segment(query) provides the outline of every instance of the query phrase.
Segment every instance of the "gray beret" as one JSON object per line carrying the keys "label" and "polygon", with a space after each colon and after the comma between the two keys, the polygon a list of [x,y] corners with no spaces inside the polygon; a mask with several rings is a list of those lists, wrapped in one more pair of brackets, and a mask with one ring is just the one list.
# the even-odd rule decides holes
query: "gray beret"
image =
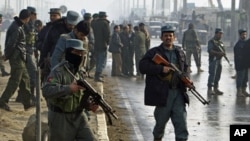
{"label": "gray beret", "polygon": [[60,14],[61,16],[61,9],[59,8],[51,8],[49,14]]}
{"label": "gray beret", "polygon": [[78,22],[79,18],[79,14],[77,12],[73,11],[68,11],[67,14],[67,23],[72,25],[76,25]]}
{"label": "gray beret", "polygon": [[171,26],[168,25],[166,26],[161,27],[161,32],[175,32],[175,28]]}
{"label": "gray beret", "polygon": [[36,8],[31,6],[28,6],[27,9],[28,11],[29,9],[30,13],[36,14]]}
{"label": "gray beret", "polygon": [[82,41],[78,39],[68,39],[66,42],[66,48],[73,48],[79,50],[83,50],[81,51],[87,50],[83,48],[83,41]]}
{"label": "gray beret", "polygon": [[216,28],[215,31],[215,33],[223,33],[222,29],[220,28]]}

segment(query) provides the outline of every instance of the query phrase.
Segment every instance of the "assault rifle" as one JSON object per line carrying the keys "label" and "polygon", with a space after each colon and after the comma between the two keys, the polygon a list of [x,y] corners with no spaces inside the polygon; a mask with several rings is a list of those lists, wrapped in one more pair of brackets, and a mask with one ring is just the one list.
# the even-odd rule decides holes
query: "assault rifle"
{"label": "assault rifle", "polygon": [[[226,55],[226,51],[225,53],[224,49],[221,48],[221,45],[219,45],[217,46],[220,51],[221,52],[225,54],[223,56],[228,63],[231,68],[232,65]],[[215,45],[215,41],[213,41],[214,43]]]}
{"label": "assault rifle", "polygon": [[[103,110],[108,118],[108,121],[110,125],[112,125],[112,121],[111,116],[112,116],[116,119],[118,119],[118,117],[114,112],[116,111],[112,110],[111,106],[107,103],[105,101],[101,96],[87,81],[83,79],[79,80],[77,80],[77,85],[84,87],[86,89],[85,92],[84,97],[86,96],[86,98],[91,98],[92,101],[96,104],[102,107]],[[83,109],[85,105],[81,103],[82,107],[83,105],[82,109]],[[83,99],[87,100],[84,98],[81,99],[85,100]]]}
{"label": "assault rifle", "polygon": [[194,85],[193,84],[193,83],[188,77],[184,76],[182,71],[177,68],[174,64],[170,63],[166,60],[160,55],[159,54],[155,54],[155,55],[152,60],[157,64],[163,64],[164,66],[168,66],[173,68],[175,72],[176,70],[178,74],[178,75],[181,80],[185,85],[186,86],[188,87],[191,92],[201,103],[205,105],[208,104],[209,104],[210,101],[208,101],[199,94],[196,90]]}

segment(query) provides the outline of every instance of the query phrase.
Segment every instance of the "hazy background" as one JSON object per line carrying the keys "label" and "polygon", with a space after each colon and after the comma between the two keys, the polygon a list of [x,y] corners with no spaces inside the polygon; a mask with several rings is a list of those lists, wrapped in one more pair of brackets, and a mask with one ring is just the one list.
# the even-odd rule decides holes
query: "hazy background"
{"label": "hazy background", "polygon": [[[68,10],[73,10],[78,11],[80,15],[82,9],[84,9],[88,12],[92,13],[97,13],[100,11],[106,11],[110,20],[119,20],[120,16],[128,16],[130,12],[129,9],[134,7],[132,6],[137,6],[137,0],[1,0],[0,6],[1,10],[0,9],[1,12],[9,8],[13,9],[16,14],[18,14],[20,9],[26,8],[28,5],[37,7],[38,18],[43,20],[44,21],[48,21],[48,12],[50,8],[55,7],[59,7],[62,5],[66,5]],[[188,3],[194,2],[196,6],[200,7],[201,6],[208,6],[208,0],[187,0]],[[145,0],[146,4],[147,11],[147,15],[151,13],[152,9],[152,0]],[[224,8],[230,8],[231,6],[231,0],[222,0],[222,1]],[[171,2],[169,7],[168,12],[172,12],[173,8],[173,0],[165,0]],[[143,8],[144,0],[138,0],[139,8]],[[217,0],[213,0],[214,5],[217,6]],[[181,3],[183,1],[181,0],[177,0]],[[236,0],[237,5],[238,3],[239,0]],[[124,8],[125,6],[123,5],[126,5],[126,9]],[[159,1],[161,0],[157,0],[155,1]]]}

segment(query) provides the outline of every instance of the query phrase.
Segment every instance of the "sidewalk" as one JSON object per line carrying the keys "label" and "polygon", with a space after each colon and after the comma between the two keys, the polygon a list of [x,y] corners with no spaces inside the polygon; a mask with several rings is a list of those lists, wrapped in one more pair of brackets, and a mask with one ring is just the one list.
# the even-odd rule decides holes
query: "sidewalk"
{"label": "sidewalk", "polygon": [[[30,116],[36,113],[35,109],[33,109],[29,111],[24,111],[21,104],[15,102],[15,98],[17,94],[15,93],[13,97],[10,100],[9,105],[13,111],[14,112],[7,112],[1,109],[0,110],[0,139],[3,140],[22,141],[22,136],[23,130],[27,123]],[[90,125],[92,128],[97,137],[98,137],[99,141],[109,141],[105,116],[104,112],[101,109],[99,112],[95,113],[90,112]],[[9,77],[1,77],[1,73],[0,76],[0,95],[2,95],[8,81]],[[88,82],[93,85],[93,86],[98,92],[102,93],[103,91],[103,85],[101,84],[96,83],[91,79],[89,79]],[[46,113],[47,109],[46,103],[44,99],[41,102],[41,113]],[[5,62],[5,65],[7,72],[10,72],[10,68],[8,62]],[[41,120],[42,119],[48,120],[46,114],[42,114]]]}

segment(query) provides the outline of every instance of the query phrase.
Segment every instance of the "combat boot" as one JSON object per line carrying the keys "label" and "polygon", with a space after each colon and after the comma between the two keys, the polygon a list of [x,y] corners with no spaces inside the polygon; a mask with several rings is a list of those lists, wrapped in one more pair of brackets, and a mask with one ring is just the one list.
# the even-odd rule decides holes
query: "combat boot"
{"label": "combat boot", "polygon": [[198,73],[203,72],[205,71],[203,70],[199,67],[198,66],[197,71]]}
{"label": "combat boot", "polygon": [[6,72],[4,68],[2,70],[1,68],[2,76],[2,77],[11,75],[7,72]]}
{"label": "combat boot", "polygon": [[208,87],[207,94],[210,95],[215,95],[215,93],[212,88],[213,87]]}
{"label": "combat boot", "polygon": [[237,96],[240,97],[244,97],[245,96],[242,92],[242,88],[237,88]]}
{"label": "combat boot", "polygon": [[215,94],[219,95],[223,95],[223,92],[219,90],[219,89],[215,87],[214,90]]}
{"label": "combat boot", "polygon": [[250,97],[250,94],[246,91],[247,87],[243,87],[245,88],[242,88],[242,94],[245,96]]}

